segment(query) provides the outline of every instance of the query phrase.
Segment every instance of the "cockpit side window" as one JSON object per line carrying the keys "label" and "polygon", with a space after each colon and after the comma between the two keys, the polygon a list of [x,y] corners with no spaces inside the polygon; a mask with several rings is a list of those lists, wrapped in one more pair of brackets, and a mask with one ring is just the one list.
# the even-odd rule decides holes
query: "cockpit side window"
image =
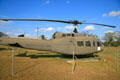
{"label": "cockpit side window", "polygon": [[77,45],[80,46],[84,46],[84,45],[83,41],[77,41]]}
{"label": "cockpit side window", "polygon": [[85,41],[86,46],[88,47],[92,46],[91,45],[90,41]]}
{"label": "cockpit side window", "polygon": [[97,46],[101,46],[101,44],[98,40],[97,42]]}

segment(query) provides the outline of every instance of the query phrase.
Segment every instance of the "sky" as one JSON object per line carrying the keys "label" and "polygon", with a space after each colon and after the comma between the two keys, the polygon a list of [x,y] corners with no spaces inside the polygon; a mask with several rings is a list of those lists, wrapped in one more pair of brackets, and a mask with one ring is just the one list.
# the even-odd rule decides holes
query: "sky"
{"label": "sky", "polygon": [[[87,22],[100,23],[104,24],[113,25],[117,27],[115,28],[111,28],[89,24],[90,25],[83,24],[78,26],[78,30],[79,32],[88,31],[88,32],[99,36],[99,38],[102,38],[106,32],[116,31],[120,30],[120,0],[0,0],[0,19],[7,19],[5,18],[13,19],[44,19],[63,20],[68,20],[66,21],[75,20]],[[35,38],[37,37],[37,31],[39,36],[44,34],[46,37],[51,38],[52,34],[54,34],[54,32],[70,33],[73,32],[73,25],[71,24],[60,23],[50,22],[31,21],[7,21],[9,22],[4,21],[0,21],[0,32],[3,32],[7,34],[12,37],[15,37],[20,34],[25,34],[26,37]],[[38,31],[37,29],[38,26]]]}

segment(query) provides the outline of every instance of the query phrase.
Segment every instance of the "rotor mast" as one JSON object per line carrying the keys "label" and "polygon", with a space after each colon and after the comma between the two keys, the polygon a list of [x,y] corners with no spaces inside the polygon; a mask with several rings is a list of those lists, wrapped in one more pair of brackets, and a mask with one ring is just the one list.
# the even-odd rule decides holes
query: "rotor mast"
{"label": "rotor mast", "polygon": [[74,30],[73,31],[74,33],[78,33],[77,26],[78,28],[78,24],[74,24]]}
{"label": "rotor mast", "polygon": [[82,22],[77,21],[79,20],[75,20],[71,23],[74,24],[74,28],[73,32],[76,33],[78,33],[77,27],[78,29],[78,24],[82,24]]}

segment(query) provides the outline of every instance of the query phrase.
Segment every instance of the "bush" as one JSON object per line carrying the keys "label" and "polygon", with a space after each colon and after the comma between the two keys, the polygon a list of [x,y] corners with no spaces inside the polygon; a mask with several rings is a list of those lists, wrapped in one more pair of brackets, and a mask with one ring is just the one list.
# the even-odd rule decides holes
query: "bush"
{"label": "bush", "polygon": [[111,46],[116,47],[120,46],[120,42],[116,41],[110,43],[106,42],[102,43],[105,45],[103,46]]}

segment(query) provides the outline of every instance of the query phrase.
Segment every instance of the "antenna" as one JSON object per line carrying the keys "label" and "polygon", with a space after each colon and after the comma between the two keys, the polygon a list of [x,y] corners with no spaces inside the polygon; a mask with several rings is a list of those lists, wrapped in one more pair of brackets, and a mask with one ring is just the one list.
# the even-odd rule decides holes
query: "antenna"
{"label": "antenna", "polygon": [[36,29],[37,33],[37,38],[38,40],[38,35],[39,29],[37,25],[36,24],[37,28],[37,31]]}

